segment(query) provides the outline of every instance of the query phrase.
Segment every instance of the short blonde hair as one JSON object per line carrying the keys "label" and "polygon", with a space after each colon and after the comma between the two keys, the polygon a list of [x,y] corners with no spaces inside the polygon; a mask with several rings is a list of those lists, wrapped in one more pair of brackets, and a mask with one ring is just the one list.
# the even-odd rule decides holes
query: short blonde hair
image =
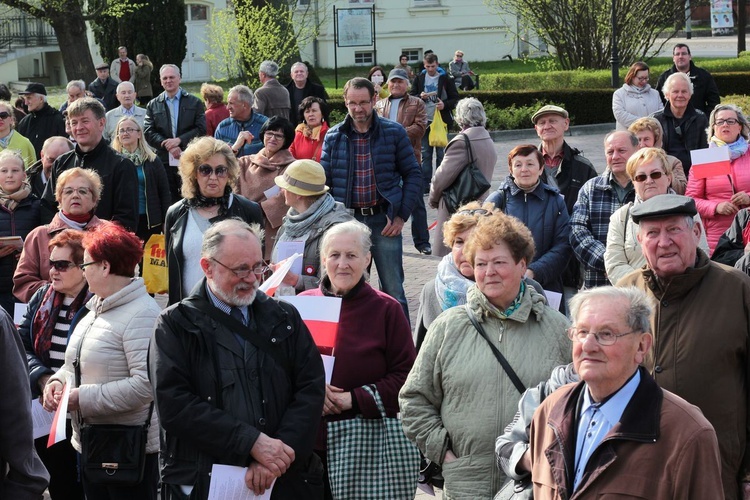
{"label": "short blonde hair", "polygon": [[628,129],[632,134],[637,134],[643,131],[648,131],[652,133],[654,137],[654,147],[661,147],[662,145],[663,130],[659,121],[651,117],[644,117],[638,119],[632,123]]}
{"label": "short blonde hair", "polygon": [[6,161],[13,160],[17,161],[20,166],[22,171],[25,173],[25,162],[23,157],[20,151],[13,149],[7,149],[0,151],[0,165],[4,164]]}
{"label": "short blonde hair", "polygon": [[672,168],[665,153],[661,148],[653,147],[649,147],[647,148],[643,148],[635,152],[628,160],[626,166],[626,172],[630,179],[632,180],[638,167],[642,164],[657,160],[661,163],[663,172],[671,179],[672,177]]}
{"label": "short blonde hair", "polygon": [[[458,208],[457,210],[443,226],[443,242],[448,248],[452,247],[457,235],[470,229],[473,229],[477,224],[480,218],[485,217],[491,214],[496,210],[494,204],[490,203],[481,204],[477,201],[473,201]],[[472,211],[485,210],[487,213],[472,212]]]}
{"label": "short blonde hair", "polygon": [[473,266],[477,249],[488,250],[499,243],[504,243],[508,246],[512,256],[516,263],[523,259],[527,265],[531,263],[535,252],[535,245],[531,231],[518,219],[498,211],[490,216],[481,218],[464,247],[463,253],[469,263]]}
{"label": "short blonde hair", "polygon": [[205,102],[212,103],[222,103],[224,96],[224,91],[222,87],[218,85],[206,83],[203,83],[200,88],[200,93]]}
{"label": "short blonde hair", "polygon": [[179,168],[179,173],[182,180],[181,194],[183,198],[190,199],[195,198],[199,191],[196,175],[198,167],[203,164],[214,155],[220,154],[225,157],[225,165],[228,170],[228,185],[234,189],[239,175],[239,165],[234,154],[228,145],[224,142],[208,136],[202,136],[192,140],[180,157]]}
{"label": "short blonde hair", "polygon": [[59,175],[55,191],[55,198],[58,203],[62,201],[62,193],[68,182],[75,178],[84,178],[89,184],[89,186],[92,191],[95,204],[96,206],[100,199],[103,187],[101,178],[97,172],[93,170],[74,167],[74,168],[66,170]]}

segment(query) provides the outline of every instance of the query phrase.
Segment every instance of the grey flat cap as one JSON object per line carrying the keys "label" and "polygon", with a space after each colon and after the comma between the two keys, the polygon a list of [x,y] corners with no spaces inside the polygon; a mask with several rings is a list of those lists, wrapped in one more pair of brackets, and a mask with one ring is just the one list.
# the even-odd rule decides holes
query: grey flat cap
{"label": "grey flat cap", "polygon": [[667,217],[677,215],[689,216],[693,217],[697,212],[695,202],[691,197],[673,194],[664,194],[655,196],[642,203],[635,205],[631,211],[631,215],[634,222],[638,223],[643,219]]}

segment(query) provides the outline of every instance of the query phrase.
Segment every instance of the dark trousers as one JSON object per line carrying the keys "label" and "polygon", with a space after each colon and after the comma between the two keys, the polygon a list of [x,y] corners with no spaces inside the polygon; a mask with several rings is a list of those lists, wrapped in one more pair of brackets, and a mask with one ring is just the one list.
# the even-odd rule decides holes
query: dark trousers
{"label": "dark trousers", "polygon": [[83,485],[87,500],[158,500],[157,491],[159,479],[159,472],[158,453],[146,454],[145,470],[143,480],[139,483],[133,486],[109,486],[101,484],[93,484],[87,481],[84,476]]}
{"label": "dark trousers", "polygon": [[[35,446],[37,453],[50,474],[49,493],[52,500],[84,500],[83,487],[80,481],[79,464],[79,455],[72,446],[69,438],[47,448],[48,435],[35,440]],[[66,424],[66,435],[71,437],[72,431],[70,420]]]}

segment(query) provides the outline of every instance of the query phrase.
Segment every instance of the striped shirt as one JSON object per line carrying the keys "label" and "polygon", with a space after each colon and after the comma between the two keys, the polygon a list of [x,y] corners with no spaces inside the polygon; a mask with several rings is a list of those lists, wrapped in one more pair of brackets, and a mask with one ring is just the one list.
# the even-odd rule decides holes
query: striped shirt
{"label": "striped shirt", "polygon": [[55,373],[64,365],[65,352],[68,341],[68,335],[72,319],[68,317],[71,305],[75,297],[65,297],[57,318],[51,340],[49,355],[50,361],[50,367]]}
{"label": "striped shirt", "polygon": [[351,204],[351,208],[362,208],[374,206],[378,204],[378,197],[371,151],[370,146],[371,130],[363,134],[353,130],[352,139],[352,150],[354,162],[354,174]]}

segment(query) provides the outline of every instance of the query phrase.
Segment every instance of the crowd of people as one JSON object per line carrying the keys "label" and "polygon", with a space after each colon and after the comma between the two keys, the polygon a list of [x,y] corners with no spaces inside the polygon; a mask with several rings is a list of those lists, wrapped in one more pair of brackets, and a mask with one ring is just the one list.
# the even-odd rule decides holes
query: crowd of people
{"label": "crowd of people", "polygon": [[[651,89],[649,66],[637,61],[612,99],[617,128],[603,139],[606,167],[602,173],[564,138],[571,119],[563,106],[543,105],[530,118],[541,143],[516,145],[507,155],[508,175],[494,192],[484,189],[452,206],[451,193],[471,169],[489,184],[498,160],[481,101],[458,94],[476,84],[460,49],[445,71],[432,51],[425,51],[422,70],[413,71],[405,54],[391,70],[378,66],[344,84],[345,119],[331,124],[326,89],[311,81],[305,63],[292,64],[290,84],[281,85],[274,60],[260,63],[258,90],[240,84],[228,90],[204,83],[200,99],[183,89],[179,67],[167,63],[158,70],[163,92],[155,95],[149,81],[153,66],[143,53],[131,61],[124,46],[111,64],[99,63],[93,83],[70,82],[62,112],[47,104],[45,86],[31,82],[22,93],[29,113],[16,125],[14,105],[0,100],[0,305],[11,316],[17,303],[27,306],[18,334],[2,312],[0,353],[13,406],[3,412],[13,447],[0,449],[0,463],[7,463],[0,493],[37,500],[47,487],[52,500],[137,498],[173,500],[208,499],[214,464],[245,467],[244,485],[259,495],[272,488],[271,499],[333,499],[368,497],[412,500],[418,480],[443,487],[443,499],[510,498],[508,491],[533,493],[533,499],[609,496],[667,499],[750,499],[747,439],[750,312],[750,173],[747,165],[750,124],[740,108],[720,101],[712,76],[692,63],[688,46],[676,45],[673,65]],[[141,475],[125,484],[108,483],[85,467],[93,427],[104,424],[143,427]],[[403,445],[389,449],[380,478],[340,459],[374,451],[355,435],[343,445],[337,436],[377,420],[394,421]],[[411,325],[405,289],[403,226],[411,218],[415,250],[439,258],[436,274],[421,291],[416,325]],[[339,298],[341,307],[334,347],[317,346],[300,313],[284,297]],[[67,438],[48,448],[46,437],[33,440],[26,399],[36,398],[50,412],[67,400]],[[168,307],[161,309],[142,278],[145,241],[163,235]],[[720,147],[730,151],[726,174],[710,175],[691,161],[691,150]],[[300,249],[302,265],[284,276],[273,297],[257,290],[264,279],[282,267],[290,245]],[[460,130],[443,148],[431,143],[430,130],[438,119]],[[335,368],[327,374],[320,354],[336,353]],[[426,204],[438,210],[435,228],[429,231]],[[382,483],[393,468],[400,468],[399,485]],[[377,268],[379,286],[368,283],[371,265]]]}

